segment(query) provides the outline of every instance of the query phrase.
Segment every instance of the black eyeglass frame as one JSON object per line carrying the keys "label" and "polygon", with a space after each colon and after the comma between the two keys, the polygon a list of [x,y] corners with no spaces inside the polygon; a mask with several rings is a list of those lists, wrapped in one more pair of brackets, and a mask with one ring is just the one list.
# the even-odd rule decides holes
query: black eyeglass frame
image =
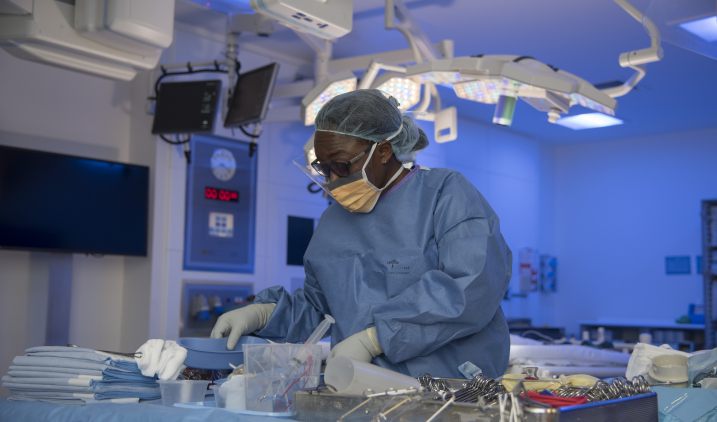
{"label": "black eyeglass frame", "polygon": [[312,168],[323,177],[330,177],[330,171],[340,177],[347,177],[350,173],[349,168],[371,150],[372,146],[371,144],[362,152],[347,162],[339,162],[332,160],[324,163],[319,161],[317,157],[311,164]]}

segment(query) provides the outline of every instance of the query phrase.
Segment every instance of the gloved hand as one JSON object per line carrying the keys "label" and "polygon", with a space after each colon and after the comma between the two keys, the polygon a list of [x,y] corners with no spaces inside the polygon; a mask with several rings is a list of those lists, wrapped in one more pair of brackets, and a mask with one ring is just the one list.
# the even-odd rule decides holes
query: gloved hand
{"label": "gloved hand", "polygon": [[327,365],[335,356],[344,356],[361,361],[369,363],[377,356],[383,353],[383,350],[378,342],[376,327],[372,327],[355,334],[338,343],[331,351],[326,361]]}
{"label": "gloved hand", "polygon": [[269,304],[254,304],[243,307],[224,314],[219,317],[214,327],[210,336],[212,338],[222,338],[228,334],[227,350],[233,350],[241,336],[262,329],[267,323],[276,305],[274,302]]}
{"label": "gloved hand", "polygon": [[176,379],[180,372],[187,355],[187,350],[171,340],[151,339],[144,344],[136,351],[143,354],[141,358],[135,358],[136,363],[144,376],[152,377],[157,375],[160,380],[172,380]]}

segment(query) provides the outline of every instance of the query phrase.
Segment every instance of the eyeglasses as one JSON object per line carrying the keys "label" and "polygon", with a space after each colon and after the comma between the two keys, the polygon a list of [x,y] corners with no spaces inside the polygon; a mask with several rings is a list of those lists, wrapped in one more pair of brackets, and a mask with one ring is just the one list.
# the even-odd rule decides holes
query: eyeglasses
{"label": "eyeglasses", "polygon": [[359,160],[371,150],[371,145],[362,152],[349,161],[347,162],[338,162],[333,160],[325,162],[321,162],[317,159],[312,162],[311,165],[316,172],[325,177],[330,177],[330,171],[340,177],[347,177],[350,173],[350,166]]}

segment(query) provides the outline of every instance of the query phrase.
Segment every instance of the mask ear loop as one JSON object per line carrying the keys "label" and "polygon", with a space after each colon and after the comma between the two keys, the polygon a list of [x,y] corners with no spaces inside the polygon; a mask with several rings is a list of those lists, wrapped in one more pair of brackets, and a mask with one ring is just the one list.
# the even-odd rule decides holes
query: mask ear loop
{"label": "mask ear loop", "polygon": [[374,143],[372,147],[368,157],[362,168],[362,178],[367,182],[374,188],[376,189],[374,185],[368,179],[365,170],[369,162],[371,161],[372,155],[375,149],[378,144]]}

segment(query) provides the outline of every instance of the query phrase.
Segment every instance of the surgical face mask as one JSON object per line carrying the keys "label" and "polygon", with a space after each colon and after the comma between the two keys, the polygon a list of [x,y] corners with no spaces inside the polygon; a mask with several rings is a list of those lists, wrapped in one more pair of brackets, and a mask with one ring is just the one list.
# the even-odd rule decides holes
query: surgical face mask
{"label": "surgical face mask", "polygon": [[[377,188],[372,182],[373,178],[368,178],[372,168],[369,164],[377,144],[374,144],[364,165],[362,170],[336,180],[327,184],[327,188],[334,199],[350,212],[367,213],[371,212],[375,206],[379,198],[382,191],[388,186],[401,174],[403,167],[400,168],[385,185],[383,188]],[[369,170],[367,175],[367,166]]]}

